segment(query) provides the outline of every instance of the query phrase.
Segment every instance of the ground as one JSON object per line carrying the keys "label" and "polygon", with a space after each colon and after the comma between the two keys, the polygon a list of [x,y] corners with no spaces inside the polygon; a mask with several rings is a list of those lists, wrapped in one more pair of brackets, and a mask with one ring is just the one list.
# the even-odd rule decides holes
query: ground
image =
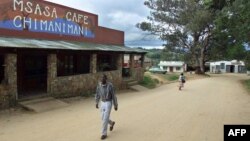
{"label": "ground", "polygon": [[[112,119],[116,121],[114,131],[108,133],[107,140],[112,141],[190,141],[223,141],[223,125],[228,124],[250,124],[250,96],[239,81],[248,77],[245,75],[226,75],[214,75],[211,77],[203,79],[198,79],[187,81],[183,90],[179,91],[177,87],[178,83],[173,83],[159,87],[151,90],[139,92],[127,92],[118,94],[119,106],[118,112],[112,110]],[[21,111],[17,112],[13,111],[2,112],[0,116],[0,141],[96,141],[100,140],[100,130],[101,126],[100,111],[96,109],[93,98],[73,100],[68,107],[41,113],[32,113]]]}
{"label": "ground", "polygon": [[[162,84],[170,83],[178,81],[178,76],[179,78],[180,73],[172,73],[160,74],[147,72],[144,74],[150,76],[154,79],[158,79],[160,83],[159,84],[158,86]],[[191,73],[186,73],[184,74],[186,79],[188,80],[192,80],[197,79],[206,78],[210,76],[208,75],[197,75],[193,73],[189,74]],[[170,77],[174,77],[172,76],[177,76],[177,79],[175,80],[169,80],[166,78]]]}

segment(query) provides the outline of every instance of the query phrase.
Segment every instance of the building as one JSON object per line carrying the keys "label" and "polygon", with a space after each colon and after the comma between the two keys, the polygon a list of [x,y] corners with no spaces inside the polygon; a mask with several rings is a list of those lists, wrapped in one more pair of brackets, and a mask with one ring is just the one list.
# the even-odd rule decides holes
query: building
{"label": "building", "polygon": [[[58,97],[68,97],[87,94],[94,93],[98,80],[103,73],[107,74],[110,81],[112,81],[116,89],[122,88],[123,78],[122,73],[124,53],[129,55],[131,64],[129,68],[131,73],[130,77],[138,81],[142,79],[144,71],[143,66],[145,51],[138,49],[129,48],[124,46],[124,32],[99,26],[98,23],[98,15],[43,1],[37,0],[2,0],[0,3],[0,91],[0,108],[7,107],[13,103],[33,97],[43,97],[47,96]],[[135,68],[135,56],[140,56],[141,65]]]}
{"label": "building", "polygon": [[213,73],[245,73],[246,71],[245,65],[243,61],[231,60],[233,61],[223,61],[209,62],[210,68],[210,72]]}
{"label": "building", "polygon": [[180,61],[160,61],[160,63],[158,65],[161,69],[166,70],[168,71],[166,72],[182,72],[186,71],[187,66],[184,62]]}

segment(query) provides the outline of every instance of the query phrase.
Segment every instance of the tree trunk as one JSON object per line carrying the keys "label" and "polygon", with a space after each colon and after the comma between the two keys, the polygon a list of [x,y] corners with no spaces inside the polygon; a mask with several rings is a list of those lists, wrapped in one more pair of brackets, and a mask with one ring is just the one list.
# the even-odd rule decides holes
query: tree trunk
{"label": "tree trunk", "polygon": [[200,74],[204,74],[205,72],[205,52],[203,47],[201,50],[200,59],[199,64],[200,62],[199,66],[200,68]]}
{"label": "tree trunk", "polygon": [[199,57],[196,53],[195,58],[195,73],[197,74],[201,74],[200,64]]}
{"label": "tree trunk", "polygon": [[199,33],[195,33],[193,37],[194,37],[194,49],[196,50],[192,50],[195,52],[193,52],[195,56],[195,73],[197,74],[201,74],[200,63],[199,57],[200,55],[198,48],[199,38]]}

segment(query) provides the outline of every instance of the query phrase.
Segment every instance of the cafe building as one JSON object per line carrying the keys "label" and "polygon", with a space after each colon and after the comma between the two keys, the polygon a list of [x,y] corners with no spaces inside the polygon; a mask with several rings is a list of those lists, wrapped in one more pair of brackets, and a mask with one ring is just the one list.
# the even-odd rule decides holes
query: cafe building
{"label": "cafe building", "polygon": [[[144,68],[143,67],[145,51],[143,50],[125,47],[124,42],[124,32],[117,30],[99,26],[98,23],[98,15],[44,1],[36,0],[1,0],[0,3],[0,108],[5,108],[25,99],[50,96],[55,97],[63,97],[82,96],[94,93],[96,86],[102,74],[106,74],[117,90],[119,89],[126,88],[123,80],[128,77],[139,82],[143,77]],[[124,75],[124,54],[129,55],[130,68],[129,66],[129,75]],[[135,63],[135,56],[140,56],[140,64]]]}

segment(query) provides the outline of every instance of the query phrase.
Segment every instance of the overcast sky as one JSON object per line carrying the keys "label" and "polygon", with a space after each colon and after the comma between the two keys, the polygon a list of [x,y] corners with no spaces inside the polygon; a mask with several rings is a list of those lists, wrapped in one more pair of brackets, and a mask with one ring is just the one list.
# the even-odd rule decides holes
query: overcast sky
{"label": "overcast sky", "polygon": [[98,15],[99,25],[102,26],[115,29],[120,30],[125,32],[125,46],[140,47],[150,48],[154,47],[159,48],[161,47],[163,43],[159,40],[154,37],[148,35],[148,33],[143,32],[135,27],[135,25],[139,22],[145,21],[147,16],[149,15],[149,9],[143,4],[145,0],[46,0],[48,1],[62,5],[63,5]]}

